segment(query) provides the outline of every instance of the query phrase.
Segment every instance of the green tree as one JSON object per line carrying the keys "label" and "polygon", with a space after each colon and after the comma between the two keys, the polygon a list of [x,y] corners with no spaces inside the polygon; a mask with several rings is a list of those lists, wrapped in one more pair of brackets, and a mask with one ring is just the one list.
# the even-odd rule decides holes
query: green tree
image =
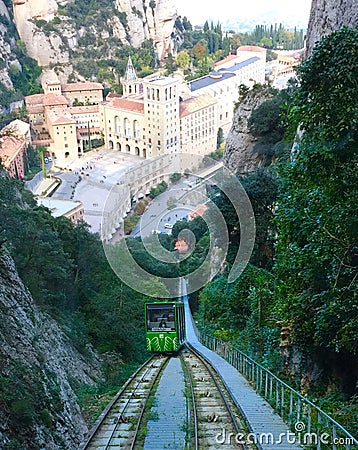
{"label": "green tree", "polygon": [[221,145],[224,140],[224,133],[222,128],[221,127],[218,129],[217,136],[217,147],[215,148],[219,149]]}
{"label": "green tree", "polygon": [[358,108],[356,99],[358,74],[358,30],[345,27],[323,39],[318,43],[309,59],[303,63],[299,71],[300,83],[299,93],[291,110],[294,124],[300,123],[302,136],[290,165],[281,169],[282,185],[282,194],[279,199],[276,219],[279,235],[277,248],[275,272],[278,279],[276,294],[278,300],[277,309],[283,322],[291,325],[291,340],[330,374],[334,371],[347,391],[351,393],[355,382],[354,377],[340,370],[341,365],[350,368],[358,349],[357,333],[358,320],[357,281],[357,208],[358,182],[357,178],[358,148]]}
{"label": "green tree", "polygon": [[181,50],[183,51],[179,52],[175,60],[176,62],[182,70],[186,69],[189,66],[190,62],[190,57],[189,53],[185,50]]}
{"label": "green tree", "polygon": [[174,58],[172,54],[170,53],[167,57],[165,61],[165,67],[167,71],[168,75],[169,74],[173,73],[176,69],[176,66]]}
{"label": "green tree", "polygon": [[206,54],[207,50],[205,46],[203,44],[197,43],[193,48],[192,50],[195,57],[199,61],[203,59]]}
{"label": "green tree", "polygon": [[170,181],[172,182],[176,182],[180,180],[182,175],[180,174],[182,173],[176,172],[170,175]]}

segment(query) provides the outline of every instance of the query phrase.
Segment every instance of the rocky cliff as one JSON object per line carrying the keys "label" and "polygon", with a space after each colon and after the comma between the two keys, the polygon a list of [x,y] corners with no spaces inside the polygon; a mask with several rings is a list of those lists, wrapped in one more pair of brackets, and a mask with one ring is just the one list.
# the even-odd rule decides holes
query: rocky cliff
{"label": "rocky cliff", "polygon": [[28,55],[36,60],[40,66],[48,66],[51,62],[58,63],[63,63],[68,62],[69,57],[68,48],[64,44],[64,40],[67,35],[67,25],[63,37],[55,32],[45,33],[39,26],[39,19],[47,22],[51,21],[55,16],[58,10],[58,3],[54,0],[13,0],[13,11],[15,24],[20,37],[25,44]]}
{"label": "rocky cliff", "polygon": [[253,170],[260,165],[262,158],[257,154],[253,152],[253,147],[256,141],[249,131],[248,122],[252,112],[256,108],[265,101],[270,99],[272,96],[267,89],[258,89],[250,91],[246,96],[244,100],[236,107],[231,128],[227,136],[224,154],[224,165],[231,171],[235,173],[245,173]]}
{"label": "rocky cliff", "polygon": [[11,89],[13,85],[8,72],[8,66],[13,63],[18,64],[17,59],[13,52],[14,47],[15,43],[14,37],[9,37],[9,27],[11,20],[9,12],[6,6],[2,0],[0,0],[0,17],[2,17],[0,24],[0,54],[2,63],[0,66],[0,83],[3,83],[5,87]]}
{"label": "rocky cliff", "polygon": [[[248,128],[247,122],[253,110],[262,103],[270,98],[265,94],[258,92],[249,95],[242,104],[239,105],[235,112],[232,127],[228,135],[224,155],[224,163],[226,167],[235,172],[243,173],[251,170],[260,165],[261,161],[260,157],[252,151],[255,141]],[[356,0],[312,0],[311,10],[307,35],[307,56],[310,55],[316,42],[320,40],[323,36],[339,29],[344,25],[354,27],[358,27],[358,10]]]}
{"label": "rocky cliff", "polygon": [[315,43],[321,39],[321,37],[329,34],[340,29],[344,25],[352,27],[358,27],[358,15],[357,0],[312,0],[311,10],[307,33],[307,39],[306,44],[308,57],[310,55],[314,47]]}
{"label": "rocky cliff", "polygon": [[102,378],[99,361],[90,349],[86,349],[86,358],[75,349],[68,338],[53,319],[38,310],[29,292],[20,279],[12,259],[0,248],[0,338],[1,342],[0,351],[0,448],[53,449],[75,449],[87,431],[87,427],[83,418],[73,389],[83,384],[92,385]]}
{"label": "rocky cliff", "polygon": [[[161,59],[169,53],[177,53],[179,35],[175,31],[175,25],[177,14],[174,0],[106,0],[101,2],[95,14],[90,10],[92,16],[96,15],[99,20],[96,22],[88,20],[84,25],[83,17],[68,15],[66,10],[67,0],[13,0],[13,8],[15,24],[21,39],[25,43],[29,56],[37,60],[39,65],[44,66],[68,63],[71,52],[78,46],[79,39],[84,37],[89,32],[104,39],[117,36],[123,44],[138,48],[145,40],[152,39],[158,58]],[[73,13],[74,8],[67,9]],[[85,8],[81,13],[86,14]],[[75,4],[81,1],[75,0]]]}

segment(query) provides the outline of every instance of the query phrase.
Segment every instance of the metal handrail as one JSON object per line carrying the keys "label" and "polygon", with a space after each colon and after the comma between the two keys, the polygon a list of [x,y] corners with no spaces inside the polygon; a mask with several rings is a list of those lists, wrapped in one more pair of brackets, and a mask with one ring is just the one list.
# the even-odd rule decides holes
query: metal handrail
{"label": "metal handrail", "polygon": [[358,440],[341,425],[311,401],[296,391],[266,368],[232,345],[217,338],[203,333],[195,329],[198,340],[204,345],[219,354],[240,372],[260,395],[267,400],[276,411],[298,436],[300,443],[306,448],[311,448],[319,450],[328,449],[337,450],[344,449],[349,450],[358,446]]}

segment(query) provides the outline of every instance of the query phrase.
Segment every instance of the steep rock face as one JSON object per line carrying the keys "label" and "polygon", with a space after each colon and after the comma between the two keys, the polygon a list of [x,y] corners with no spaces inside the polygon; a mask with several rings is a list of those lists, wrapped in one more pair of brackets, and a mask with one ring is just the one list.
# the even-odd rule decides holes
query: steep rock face
{"label": "steep rock face", "polygon": [[[11,60],[17,61],[12,52],[15,42],[11,42],[8,35],[8,29],[5,23],[0,23],[0,61],[8,62],[6,63],[11,65]],[[0,66],[0,82],[4,84],[6,88],[12,88],[13,86],[8,72],[8,68],[5,64]],[[11,21],[10,16],[5,4],[2,0],[0,0],[0,15],[4,17],[6,20]]]}
{"label": "steep rock face", "polygon": [[38,449],[42,448],[51,449],[76,448],[87,431],[87,426],[81,414],[73,388],[82,384],[92,385],[102,377],[98,360],[91,350],[87,348],[86,359],[77,351],[55,321],[38,310],[30,294],[19,277],[12,259],[0,250],[0,341],[0,448],[4,448],[6,444],[16,448]]}
{"label": "steep rock face", "polygon": [[54,0],[25,0],[18,1],[14,0],[13,4],[14,20],[21,40],[25,43],[28,54],[37,61],[40,66],[48,66],[50,62],[65,63],[69,61],[69,54],[61,37],[55,33],[46,34],[37,27],[35,21],[41,20],[49,21],[53,19],[58,9],[58,3]]}
{"label": "steep rock face", "polygon": [[[177,16],[174,0],[113,0],[113,4],[119,12],[123,14],[124,20],[114,15],[107,20],[104,27],[90,30],[105,39],[112,34],[120,39],[123,44],[139,47],[146,39],[152,39],[159,59],[163,58],[170,52],[175,54],[181,41],[179,33],[175,31],[175,23]],[[44,30],[39,27],[39,21],[51,22],[58,13],[58,6],[69,3],[65,0],[13,0],[14,20],[21,39],[25,43],[29,56],[37,60],[38,64],[45,67],[51,64],[67,64],[69,60],[69,50],[77,47],[78,38],[82,36],[84,31],[76,26],[75,18],[61,16],[61,26]]]}
{"label": "steep rock face", "polygon": [[116,0],[116,6],[120,12],[126,13],[128,28],[130,31],[130,44],[138,48],[145,39],[152,39],[159,58],[165,57],[168,52],[175,53],[177,49],[172,36],[174,30],[174,26],[177,15],[174,1],[170,0],[155,0],[153,9],[150,5],[154,4],[148,0]]}
{"label": "steep rock face", "polygon": [[315,43],[319,41],[322,37],[340,29],[344,25],[352,27],[358,27],[358,10],[356,0],[312,0],[311,10],[308,28],[306,45],[307,49],[307,56],[310,55],[314,47]]}
{"label": "steep rock face", "polygon": [[235,111],[231,128],[227,136],[224,154],[224,166],[234,173],[244,173],[249,172],[260,165],[262,158],[253,152],[253,147],[256,139],[250,133],[248,125],[248,121],[251,115],[252,111],[264,102],[273,96],[266,90],[256,90],[250,91],[243,102],[239,104]]}

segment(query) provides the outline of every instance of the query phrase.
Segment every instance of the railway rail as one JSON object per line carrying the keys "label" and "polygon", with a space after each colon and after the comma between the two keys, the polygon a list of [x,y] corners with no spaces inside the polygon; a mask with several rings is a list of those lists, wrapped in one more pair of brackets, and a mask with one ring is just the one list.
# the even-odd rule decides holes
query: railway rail
{"label": "railway rail", "polygon": [[96,422],[86,442],[80,445],[79,450],[104,450],[118,448],[133,450],[137,442],[138,432],[140,428],[143,415],[146,408],[148,398],[151,396],[155,383],[159,378],[168,360],[167,356],[154,356],[140,367],[137,371],[125,384],[112,400]]}
{"label": "railway rail", "polygon": [[[187,375],[187,381],[190,392],[190,406],[191,426],[187,428],[192,431],[189,441],[190,442],[189,449],[198,450],[204,448],[210,450],[216,450],[221,447],[221,438],[225,429],[225,435],[238,436],[246,430],[247,431],[246,425],[239,411],[231,398],[220,377],[208,362],[194,350],[186,346],[181,354],[181,356]],[[242,443],[238,442],[233,439],[232,444],[224,447],[243,450],[256,449],[256,446],[247,447]]]}
{"label": "railway rail", "polygon": [[[143,437],[146,433],[147,424],[141,418],[150,415],[150,408],[147,403],[148,398],[155,396],[154,388],[159,380],[158,387],[166,377],[171,378],[168,384],[178,385],[178,376],[185,378],[179,402],[187,405],[186,421],[176,423],[175,432],[170,431],[176,441],[168,442],[168,418],[175,413],[169,409],[175,408],[174,402],[169,399],[167,406],[168,410],[158,416],[156,425],[161,432],[156,432],[152,443],[149,434],[145,437],[144,448],[155,448],[159,450],[164,447],[196,450],[204,448],[210,450],[221,448],[218,438],[224,430],[227,436],[230,432],[234,437],[246,429],[245,423],[219,376],[205,359],[189,347],[184,347],[179,356],[183,371],[167,371],[169,357],[161,356],[154,356],[149,360],[130,378],[117,395],[113,399],[98,419],[85,443],[80,445],[79,450],[103,450],[117,448],[130,449],[143,448]],[[226,444],[225,448],[233,448],[243,450],[252,450],[256,446],[246,447],[233,441],[231,446]],[[184,427],[186,431],[185,445],[178,446],[178,436]],[[142,437],[138,445],[138,436]]]}

